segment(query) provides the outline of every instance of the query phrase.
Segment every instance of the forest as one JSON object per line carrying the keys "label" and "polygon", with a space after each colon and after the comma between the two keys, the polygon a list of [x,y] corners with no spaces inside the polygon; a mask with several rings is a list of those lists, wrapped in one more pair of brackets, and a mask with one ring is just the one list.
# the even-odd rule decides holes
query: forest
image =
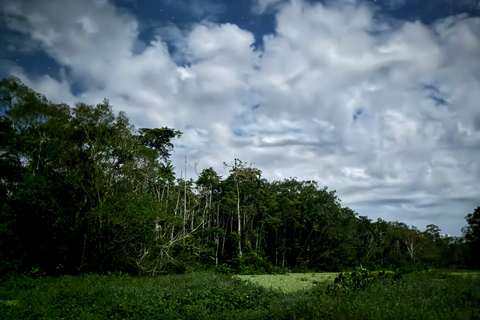
{"label": "forest", "polygon": [[[114,113],[108,99],[94,106],[78,102],[74,107],[52,103],[43,95],[33,91],[15,77],[2,79],[0,88],[0,274],[38,273],[52,275],[120,272],[132,275],[159,275],[204,270],[243,274],[318,271],[340,271],[362,266],[372,270],[406,268],[480,268],[480,206],[467,215],[462,237],[445,236],[434,223],[427,225],[425,232],[397,221],[372,220],[342,205],[337,193],[314,181],[300,181],[295,178],[272,182],[262,177],[262,170],[238,159],[225,159],[224,165],[229,171],[228,176],[221,176],[212,167],[190,173],[188,180],[183,168],[173,168],[170,159],[176,141],[183,133],[172,128],[135,128],[125,113]],[[176,178],[174,170],[181,171],[180,178]]]}

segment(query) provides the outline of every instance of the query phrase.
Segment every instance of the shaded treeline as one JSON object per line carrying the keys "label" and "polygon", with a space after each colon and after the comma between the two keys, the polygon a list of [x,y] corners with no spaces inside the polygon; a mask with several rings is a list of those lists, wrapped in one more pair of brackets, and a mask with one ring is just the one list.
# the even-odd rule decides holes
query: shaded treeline
{"label": "shaded treeline", "polygon": [[237,159],[223,165],[230,168],[228,177],[222,177],[210,167],[199,172],[195,179],[176,178],[169,160],[174,141],[182,133],[171,128],[135,129],[124,113],[114,114],[107,99],[95,106],[78,103],[73,108],[63,104],[53,104],[43,96],[32,91],[14,77],[1,81],[0,146],[0,262],[2,273],[41,270],[47,273],[64,273],[122,271],[137,274],[154,274],[215,267],[222,271],[272,272],[282,268],[295,269],[338,270],[362,264],[371,267],[399,267],[414,263],[436,266],[463,266],[472,262],[470,254],[478,244],[480,208],[473,213],[465,232],[468,244],[463,239],[441,236],[439,228],[429,224],[425,233],[399,222],[372,221],[341,205],[336,193],[320,187],[316,182],[287,179],[283,181],[269,181],[261,177],[261,171]]}

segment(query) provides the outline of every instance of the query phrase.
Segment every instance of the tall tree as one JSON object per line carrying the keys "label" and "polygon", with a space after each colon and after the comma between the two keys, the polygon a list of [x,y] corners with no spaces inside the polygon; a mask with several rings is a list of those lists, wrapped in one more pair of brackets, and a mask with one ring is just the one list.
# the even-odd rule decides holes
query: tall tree
{"label": "tall tree", "polygon": [[124,113],[114,114],[108,100],[94,106],[78,103],[73,109],[64,104],[52,104],[43,96],[29,89],[18,78],[2,79],[0,86],[0,138],[0,168],[0,196],[2,200],[0,223],[3,228],[0,236],[1,260],[17,261],[25,268],[40,267],[50,272],[60,266],[66,270],[105,271],[119,268],[135,270],[139,247],[148,247],[158,233],[152,232],[163,218],[158,214],[167,215],[158,198],[158,184],[171,181],[173,177],[168,158],[174,146],[171,141],[182,134],[170,128],[136,130]]}
{"label": "tall tree", "polygon": [[462,229],[463,235],[464,233],[465,240],[470,250],[470,264],[475,267],[480,267],[480,254],[479,256],[480,250],[480,206],[478,206],[473,212],[468,214],[465,218],[468,224]]}
{"label": "tall tree", "polygon": [[[253,183],[260,179],[261,171],[258,169],[246,166],[246,164],[239,159],[235,158],[233,163],[230,164],[224,163],[224,166],[230,167],[230,173],[235,185],[236,197],[237,228],[238,242],[238,250],[240,258],[243,256],[242,243],[242,220],[245,222],[246,219],[245,212],[243,218],[241,211],[241,188],[247,187]],[[243,194],[244,200],[249,194]]]}

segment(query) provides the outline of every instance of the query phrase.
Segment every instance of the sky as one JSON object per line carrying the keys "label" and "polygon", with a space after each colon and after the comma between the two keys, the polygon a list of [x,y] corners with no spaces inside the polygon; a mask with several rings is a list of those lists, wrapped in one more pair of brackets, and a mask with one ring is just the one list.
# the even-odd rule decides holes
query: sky
{"label": "sky", "polygon": [[424,230],[427,224],[436,224],[446,234],[458,236],[466,223],[464,217],[480,205],[480,43],[480,0],[340,0],[334,1],[278,0],[3,0],[0,5],[0,77],[15,76],[53,102],[97,104],[107,97],[117,113],[124,110],[137,127],[172,127],[184,133],[176,142],[172,161],[179,177],[184,170],[184,161],[187,156],[187,180],[205,168],[212,167],[222,176],[229,176],[223,164],[238,158],[261,170],[263,178],[278,180],[294,177],[300,180],[312,180],[337,192],[342,204],[373,220],[401,221]]}

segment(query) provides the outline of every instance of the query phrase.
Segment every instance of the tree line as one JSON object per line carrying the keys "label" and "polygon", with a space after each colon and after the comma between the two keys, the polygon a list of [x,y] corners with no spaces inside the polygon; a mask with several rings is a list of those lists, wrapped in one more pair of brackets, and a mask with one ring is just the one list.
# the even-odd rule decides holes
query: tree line
{"label": "tree line", "polygon": [[108,100],[94,106],[78,103],[74,107],[52,103],[26,86],[16,77],[1,80],[0,90],[0,273],[25,272],[34,269],[50,274],[121,271],[134,274],[151,275],[195,269],[215,269],[226,272],[278,272],[284,270],[340,270],[361,265],[371,268],[397,268],[409,265],[479,267],[479,262],[475,255],[480,243],[480,207],[466,217],[468,226],[463,230],[465,237],[447,237],[434,224],[428,225],[424,232],[400,222],[374,221],[341,204],[336,192],[320,186],[314,181],[302,181],[292,178],[281,181],[269,181],[263,178],[261,170],[237,159],[223,164],[230,169],[228,176],[222,177],[212,168],[205,168],[192,179],[186,179],[185,170],[177,179],[170,161],[174,140],[181,137],[181,132],[168,127],[135,129],[124,112],[114,114]]}

